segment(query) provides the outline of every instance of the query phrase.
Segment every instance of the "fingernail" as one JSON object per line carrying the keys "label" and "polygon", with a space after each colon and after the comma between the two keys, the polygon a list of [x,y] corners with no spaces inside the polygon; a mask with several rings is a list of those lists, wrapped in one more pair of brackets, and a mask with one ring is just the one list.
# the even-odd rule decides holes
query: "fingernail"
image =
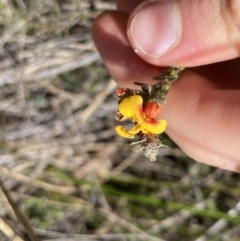
{"label": "fingernail", "polygon": [[179,15],[176,7],[173,1],[169,0],[150,0],[152,1],[145,2],[141,5],[139,7],[132,16],[130,20],[129,27],[129,39],[133,44],[137,51],[141,51],[145,54],[153,56],[158,57],[162,55],[172,48],[176,43],[179,38],[179,32],[181,24],[179,20]]}

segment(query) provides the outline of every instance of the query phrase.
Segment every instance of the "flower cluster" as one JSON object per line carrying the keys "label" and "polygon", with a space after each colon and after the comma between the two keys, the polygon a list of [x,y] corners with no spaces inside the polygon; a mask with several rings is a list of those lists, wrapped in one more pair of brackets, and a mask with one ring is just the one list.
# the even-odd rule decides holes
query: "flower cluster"
{"label": "flower cluster", "polygon": [[160,81],[155,84],[151,86],[144,84],[138,83],[134,83],[141,86],[142,90],[133,90],[125,88],[120,88],[116,90],[116,92],[120,99],[118,107],[118,112],[116,118],[119,121],[130,119],[133,123],[133,127],[128,130],[121,125],[116,126],[115,129],[118,134],[123,137],[132,139],[136,137],[139,139],[131,145],[137,145],[137,150],[142,150],[144,155],[152,161],[155,161],[160,147],[164,146],[158,138],[158,135],[164,132],[167,125],[167,121],[163,119],[158,119],[158,118],[162,111],[161,105],[166,104],[166,96],[169,90],[170,86],[178,77],[183,68],[179,68],[173,67],[163,74],[153,78]]}

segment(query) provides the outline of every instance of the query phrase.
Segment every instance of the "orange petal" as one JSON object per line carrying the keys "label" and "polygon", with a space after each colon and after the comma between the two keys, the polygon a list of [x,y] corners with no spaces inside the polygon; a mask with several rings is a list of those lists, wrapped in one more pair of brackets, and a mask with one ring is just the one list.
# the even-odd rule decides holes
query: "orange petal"
{"label": "orange petal", "polygon": [[140,112],[142,112],[142,106],[143,100],[141,96],[139,95],[132,95],[134,96],[130,96],[122,100],[119,104],[119,112],[124,116],[131,119],[135,120],[135,115]]}
{"label": "orange petal", "polygon": [[152,102],[148,102],[144,108],[144,112],[146,115],[147,116],[150,118],[154,119],[159,116],[162,110],[161,109],[156,102],[150,101]]}
{"label": "orange petal", "polygon": [[[161,120],[155,121],[156,120],[141,122],[143,123],[137,123],[142,126],[141,127],[141,128],[146,130],[147,131],[152,134],[159,134],[164,132],[166,128],[167,124],[167,121],[162,119]],[[146,133],[145,131],[144,133]]]}

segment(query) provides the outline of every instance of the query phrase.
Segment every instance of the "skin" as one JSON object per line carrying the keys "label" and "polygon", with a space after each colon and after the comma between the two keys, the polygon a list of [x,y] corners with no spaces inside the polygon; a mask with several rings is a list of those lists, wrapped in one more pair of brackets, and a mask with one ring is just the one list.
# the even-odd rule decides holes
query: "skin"
{"label": "skin", "polygon": [[[240,172],[240,61],[240,0],[232,0],[172,0],[175,7],[181,23],[181,30],[177,41],[173,47],[161,55],[154,55],[138,45],[142,33],[146,38],[147,31],[136,31],[137,35],[132,32],[134,22],[139,13],[145,11],[152,11],[152,18],[159,22],[159,15],[153,6],[154,2],[135,0],[116,0],[118,11],[106,11],[96,19],[93,26],[93,37],[96,45],[110,73],[120,87],[136,88],[133,83],[135,81],[152,84],[152,77],[164,71],[162,66],[183,66],[188,67],[177,82],[173,84],[167,98],[167,103],[163,108],[162,118],[167,120],[168,124],[166,132],[179,146],[183,151],[195,160],[206,164],[233,171]],[[151,50],[158,49],[161,41],[154,41],[160,37],[153,35],[147,40]],[[211,14],[208,13],[211,8]]]}

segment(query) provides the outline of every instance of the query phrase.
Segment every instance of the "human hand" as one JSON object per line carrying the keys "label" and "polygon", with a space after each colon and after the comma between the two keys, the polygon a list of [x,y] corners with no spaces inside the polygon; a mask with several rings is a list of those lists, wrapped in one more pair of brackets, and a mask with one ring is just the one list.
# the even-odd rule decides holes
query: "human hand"
{"label": "human hand", "polygon": [[150,78],[162,72],[161,66],[182,66],[189,67],[172,87],[167,97],[167,103],[163,108],[162,118],[168,121],[167,133],[189,156],[198,161],[224,169],[240,172],[240,42],[240,0],[204,0],[200,1],[192,0],[162,0],[158,1],[124,0],[117,0],[118,11],[109,11],[102,14],[96,19],[93,28],[93,37],[97,47],[111,75],[121,87],[135,88],[133,82],[140,82],[152,84],[155,82]]}

